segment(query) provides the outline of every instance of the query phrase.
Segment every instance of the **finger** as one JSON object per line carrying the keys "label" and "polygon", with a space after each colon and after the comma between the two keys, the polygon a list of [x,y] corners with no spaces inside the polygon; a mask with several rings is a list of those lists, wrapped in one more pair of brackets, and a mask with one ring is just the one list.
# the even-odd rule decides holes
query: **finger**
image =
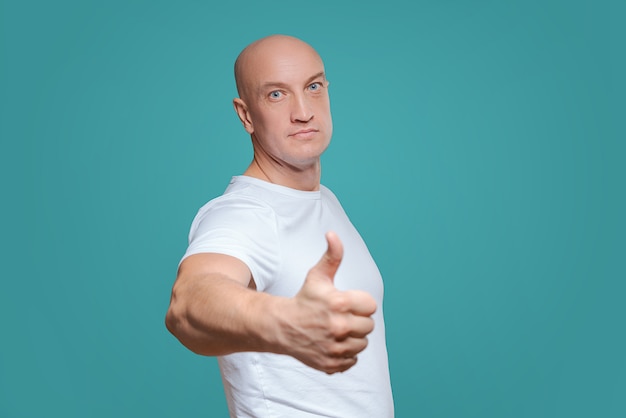
{"label": "finger", "polygon": [[345,297],[348,299],[347,307],[347,311],[355,315],[368,317],[375,313],[377,306],[376,302],[372,296],[368,293],[364,291],[358,290],[348,290],[343,292]]}
{"label": "finger", "polygon": [[367,339],[361,338],[356,339],[351,338],[340,344],[336,345],[333,351],[329,353],[321,369],[322,370],[329,374],[346,371],[357,363],[357,355],[363,351],[367,347],[368,343]]}
{"label": "finger", "polygon": [[375,324],[373,319],[369,317],[357,316],[352,316],[349,320],[349,331],[346,337],[359,338],[364,338],[374,330]]}
{"label": "finger", "polygon": [[369,317],[351,315],[345,319],[340,329],[339,325],[335,330],[331,330],[331,334],[335,341],[340,342],[346,341],[350,338],[364,338],[373,331],[375,324],[373,319]]}
{"label": "finger", "polygon": [[368,344],[368,340],[365,338],[354,338],[350,337],[343,341],[335,343],[332,349],[328,354],[328,358],[339,359],[347,359],[355,357],[366,348]]}
{"label": "finger", "polygon": [[338,236],[333,232],[331,231],[326,234],[326,238],[328,245],[327,250],[313,269],[316,272],[323,276],[333,280],[337,270],[338,269],[343,257],[343,246]]}
{"label": "finger", "polygon": [[330,364],[320,370],[322,370],[328,374],[340,373],[346,371],[352,367],[357,363],[357,357],[349,357],[351,358],[336,359]]}

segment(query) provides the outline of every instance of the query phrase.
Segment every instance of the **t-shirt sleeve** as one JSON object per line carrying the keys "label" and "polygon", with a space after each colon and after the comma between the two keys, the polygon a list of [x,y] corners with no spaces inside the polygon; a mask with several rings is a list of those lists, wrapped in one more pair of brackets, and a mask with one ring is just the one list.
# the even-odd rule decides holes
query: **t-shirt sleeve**
{"label": "t-shirt sleeve", "polygon": [[183,259],[191,255],[201,253],[216,253],[228,255],[237,258],[246,264],[250,270],[258,290],[262,291],[272,282],[280,266],[280,254],[275,213],[270,207],[258,201],[250,199],[225,195],[210,202],[200,209],[192,224],[189,235],[189,245]]}

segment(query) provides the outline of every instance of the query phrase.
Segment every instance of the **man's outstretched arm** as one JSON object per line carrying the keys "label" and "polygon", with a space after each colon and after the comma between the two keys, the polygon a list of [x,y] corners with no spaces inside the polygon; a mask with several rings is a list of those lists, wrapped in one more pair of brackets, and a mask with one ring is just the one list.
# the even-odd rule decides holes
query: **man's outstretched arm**
{"label": "man's outstretched arm", "polygon": [[343,247],[336,234],[329,232],[326,236],[329,248],[316,265],[311,268],[301,289],[293,298],[286,298],[255,291],[248,286],[253,281],[250,272],[246,265],[236,258],[221,254],[209,253],[192,255],[182,262],[173,288],[171,302],[166,317],[167,328],[188,348],[196,353],[204,355],[221,355],[245,351],[269,352],[290,355],[313,368],[329,373],[346,371],[356,363],[356,357],[367,345],[367,336],[375,326],[371,315],[376,311],[376,304],[373,298],[365,292],[356,290],[340,291],[334,287],[333,280],[343,256]]}

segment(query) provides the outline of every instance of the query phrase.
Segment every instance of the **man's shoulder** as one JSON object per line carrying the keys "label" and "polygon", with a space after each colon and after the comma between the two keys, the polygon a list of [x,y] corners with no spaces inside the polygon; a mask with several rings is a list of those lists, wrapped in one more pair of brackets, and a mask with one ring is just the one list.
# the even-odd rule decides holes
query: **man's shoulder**
{"label": "man's shoulder", "polygon": [[240,181],[236,181],[234,176],[227,188],[222,195],[213,198],[207,202],[199,209],[199,213],[224,209],[233,210],[242,209],[247,210],[257,208],[268,208],[269,206],[260,193],[248,184]]}
{"label": "man's shoulder", "polygon": [[321,194],[324,199],[331,200],[337,203],[338,204],[340,204],[339,200],[335,193],[328,187],[324,185],[320,185],[320,190]]}
{"label": "man's shoulder", "polygon": [[266,202],[256,196],[241,192],[230,192],[214,198],[203,205],[198,211],[195,219],[200,219],[209,215],[213,218],[236,218],[254,216],[255,213],[263,212],[268,214],[273,213],[272,207]]}

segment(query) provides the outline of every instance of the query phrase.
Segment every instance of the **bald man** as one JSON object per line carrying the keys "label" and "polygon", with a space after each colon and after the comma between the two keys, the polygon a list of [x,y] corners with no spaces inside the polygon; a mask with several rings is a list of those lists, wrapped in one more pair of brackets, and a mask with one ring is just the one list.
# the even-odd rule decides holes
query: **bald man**
{"label": "bald man", "polygon": [[320,183],[321,171],[320,157],[329,145],[332,129],[327,80],[322,59],[311,46],[293,37],[274,35],[254,42],[242,51],[235,64],[235,76],[239,97],[233,100],[235,111],[252,141],[254,158],[242,176],[234,176],[224,194],[203,206],[194,219],[189,236],[189,246],[180,264],[166,320],[167,327],[186,347],[198,354],[218,357],[231,417],[289,417],[385,418],[394,416],[382,311],[383,286],[380,274],[365,244],[349,220],[334,194]]}

